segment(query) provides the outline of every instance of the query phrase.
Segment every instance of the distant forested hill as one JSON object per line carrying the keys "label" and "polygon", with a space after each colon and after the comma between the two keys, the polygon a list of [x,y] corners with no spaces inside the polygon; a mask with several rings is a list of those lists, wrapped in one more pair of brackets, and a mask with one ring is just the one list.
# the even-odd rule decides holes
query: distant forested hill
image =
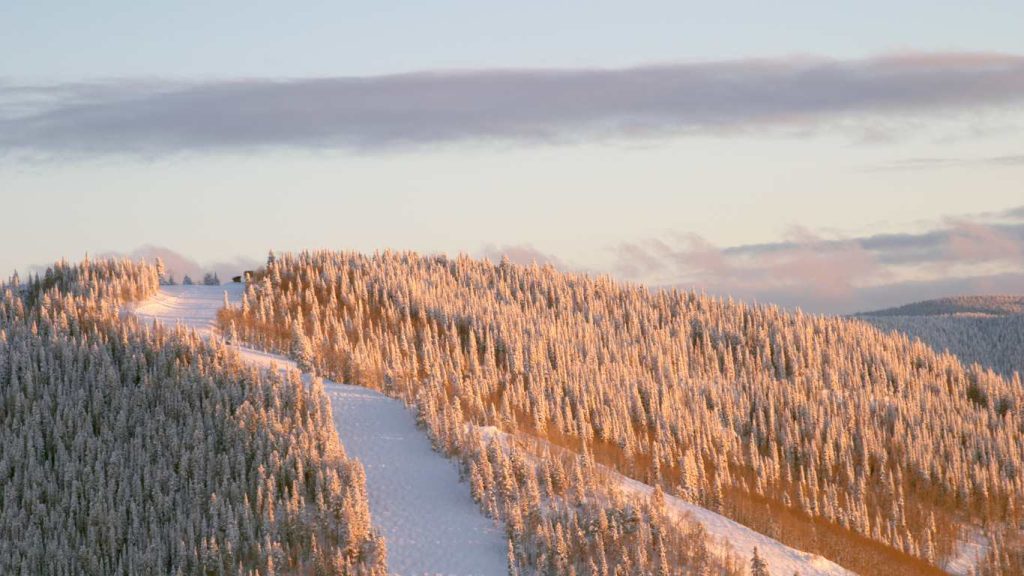
{"label": "distant forested hill", "polygon": [[1002,295],[992,295],[988,296],[961,296],[930,300],[913,303],[897,307],[863,313],[856,315],[871,317],[959,315],[1004,316],[1018,314],[1024,314],[1024,296]]}
{"label": "distant forested hill", "polygon": [[900,332],[918,339],[939,351],[947,351],[957,356],[966,364],[976,363],[1009,377],[1015,372],[1024,373],[1024,296],[965,296],[925,301],[894,308],[858,314],[857,317],[883,330]]}

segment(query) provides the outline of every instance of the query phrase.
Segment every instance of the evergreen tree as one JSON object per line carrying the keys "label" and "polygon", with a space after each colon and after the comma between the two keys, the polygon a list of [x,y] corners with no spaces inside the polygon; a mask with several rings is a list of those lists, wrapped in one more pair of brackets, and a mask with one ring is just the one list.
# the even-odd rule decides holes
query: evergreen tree
{"label": "evergreen tree", "polygon": [[[415,406],[439,448],[467,459],[467,477],[476,462],[481,508],[514,526],[529,513],[508,514],[509,487],[488,455],[469,449],[461,437],[479,425],[579,452],[624,475],[653,484],[657,479],[757,530],[773,534],[794,547],[842,558],[855,572],[877,573],[882,562],[890,573],[917,570],[930,547],[940,566],[954,550],[958,536],[982,526],[1014,526],[1024,519],[1018,503],[1024,492],[1019,469],[1024,440],[1015,411],[1024,401],[1019,375],[1005,378],[900,335],[882,332],[860,321],[788,312],[773,306],[749,306],[690,292],[648,289],[542,267],[390,252],[366,256],[352,253],[308,252],[278,256],[266,270],[256,271],[240,307],[222,315],[223,329],[234,320],[240,338],[259,347],[305,357],[304,346],[295,346],[297,330],[309,340],[318,370],[334,378],[384,390]],[[572,462],[541,455],[543,466],[532,481],[541,500],[577,508],[558,517],[564,533],[587,505],[578,496],[602,492],[598,482],[581,490]],[[649,567],[657,552],[647,544],[608,537],[609,572]],[[534,568],[560,562],[554,531],[524,519],[524,534],[534,548],[518,547]],[[598,558],[596,543],[589,552],[574,549],[569,558]],[[609,522],[621,526],[618,505],[608,505]],[[929,545],[924,530],[932,513],[937,525]],[[781,517],[765,513],[765,506],[791,511]],[[990,561],[992,567],[1008,563],[1002,551]],[[826,524],[828,537],[806,535]],[[1019,552],[1019,540],[1010,538],[1004,547]],[[778,519],[803,525],[792,531]]]}
{"label": "evergreen tree", "polygon": [[751,567],[751,576],[770,576],[770,573],[768,569],[767,564],[760,555],[757,547],[754,547],[750,565]]}
{"label": "evergreen tree", "polygon": [[[386,548],[371,528],[360,528],[362,537],[343,549],[338,538],[350,526],[370,526],[362,468],[343,454],[324,389],[287,383],[278,372],[254,372],[218,341],[206,342],[182,330],[154,329],[120,313],[124,306],[157,293],[160,278],[157,267],[107,259],[75,265],[59,262],[26,292],[0,285],[0,387],[5,399],[0,420],[0,485],[5,493],[0,508],[0,574],[204,574],[333,573],[334,559],[323,551],[342,550],[346,574],[381,576],[386,573]],[[310,508],[316,503],[343,501],[350,506]]]}
{"label": "evergreen tree", "polygon": [[158,257],[155,260],[155,265],[159,283],[163,284],[167,283],[166,273],[166,269],[162,258]]}
{"label": "evergreen tree", "polygon": [[296,362],[297,367],[304,372],[313,372],[315,369],[315,356],[309,339],[300,328],[295,327],[292,332],[291,355]]}

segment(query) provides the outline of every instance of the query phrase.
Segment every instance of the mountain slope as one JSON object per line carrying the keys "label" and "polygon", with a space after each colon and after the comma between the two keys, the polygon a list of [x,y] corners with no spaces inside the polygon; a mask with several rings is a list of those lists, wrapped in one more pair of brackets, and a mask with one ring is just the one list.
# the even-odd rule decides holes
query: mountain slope
{"label": "mountain slope", "polygon": [[1010,378],[1016,373],[1024,373],[1024,296],[967,296],[914,303],[895,308],[858,314],[856,317],[886,331],[895,331],[920,340],[938,351],[946,351],[957,356],[966,364],[976,363]]}
{"label": "mountain slope", "polygon": [[[325,381],[323,385],[330,402],[338,435],[349,454],[359,460],[365,468],[367,493],[375,525],[388,541],[388,572],[398,575],[429,574],[464,575],[504,573],[506,568],[506,537],[495,524],[481,515],[470,496],[468,486],[461,482],[455,466],[433,450],[429,440],[416,425],[415,416],[400,402],[368,389]],[[141,318],[167,325],[181,324],[208,337],[214,333],[218,313],[226,299],[233,304],[240,303],[243,287],[239,283],[225,286],[164,286],[158,294],[134,307],[134,313]],[[241,356],[253,365],[297,370],[295,362],[282,357],[238,347]]]}
{"label": "mountain slope", "polygon": [[972,315],[991,316],[1003,316],[1017,314],[1024,314],[1024,296],[1008,295],[993,295],[989,296],[961,296],[929,300],[907,304],[902,306],[855,314],[859,316],[877,317],[904,316]]}
{"label": "mountain slope", "polygon": [[145,328],[118,313],[120,306],[155,293],[158,278],[155,267],[117,261],[87,262],[79,265],[59,264],[26,285],[0,285],[0,545],[0,574],[106,574],[323,573],[374,576],[384,574],[385,549],[372,529],[359,464],[346,456],[338,443],[322,393],[304,389],[297,380],[253,372],[217,342],[205,342],[184,331]]}
{"label": "mountain slope", "polygon": [[[694,522],[702,526],[708,536],[708,547],[715,553],[725,556],[736,553],[742,558],[751,558],[756,548],[772,574],[811,576],[852,576],[853,573],[822,557],[791,548],[774,539],[754,531],[717,513],[670,495],[664,495],[664,504],[669,514],[685,522]],[[650,500],[656,490],[651,486],[624,476],[607,467],[599,466],[598,473],[607,478],[616,490],[632,497]],[[494,427],[480,428],[480,434],[505,446],[515,443],[527,451],[536,451],[538,440],[525,438],[505,433]],[[543,450],[561,450],[555,446],[543,444]]]}
{"label": "mountain slope", "polygon": [[636,480],[654,485],[792,545],[824,556],[854,571],[870,574],[932,574],[957,552],[960,541],[985,524],[998,554],[982,562],[993,570],[1020,566],[1024,559],[1013,527],[1022,519],[1018,503],[1024,491],[1018,468],[1024,449],[1021,423],[1005,416],[1024,404],[1024,389],[902,337],[882,333],[861,322],[785,312],[775,307],[740,305],[691,293],[648,290],[602,278],[560,273],[552,268],[403,253],[361,254],[318,252],[273,258],[248,287],[242,303],[220,319],[251,343],[313,360],[318,370],[414,401],[443,440],[462,422],[544,439]]}

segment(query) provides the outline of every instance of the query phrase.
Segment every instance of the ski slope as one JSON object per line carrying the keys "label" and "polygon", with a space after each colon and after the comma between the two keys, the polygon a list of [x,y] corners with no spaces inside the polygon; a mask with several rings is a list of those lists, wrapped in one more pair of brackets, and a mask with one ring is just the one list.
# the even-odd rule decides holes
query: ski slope
{"label": "ski slope", "polygon": [[[416,427],[414,415],[400,402],[368,389],[325,381],[339,437],[350,455],[361,461],[366,470],[368,495],[374,524],[387,538],[390,571],[395,574],[475,574],[498,575],[506,573],[506,543],[502,530],[480,514],[466,484],[459,482],[455,465],[433,450],[427,437]],[[731,551],[749,560],[756,545],[772,574],[810,576],[853,576],[852,572],[820,556],[797,550],[711,511],[666,494],[666,503],[673,512],[705,526],[712,546],[719,552]],[[134,307],[134,313],[142,319],[170,325],[180,324],[207,336],[214,334],[216,314],[223,305],[226,292],[231,303],[240,303],[243,287],[238,284],[217,287],[195,286],[163,287],[158,295]],[[293,362],[276,355],[236,346],[241,356],[251,363],[267,368],[296,369]],[[653,487],[605,469],[625,493],[647,497]],[[487,436],[508,442],[507,435],[491,426],[480,430]]]}
{"label": "ski slope", "polygon": [[[506,540],[502,529],[480,514],[470,495],[468,485],[459,481],[457,469],[454,464],[433,450],[427,437],[417,428],[414,415],[401,402],[364,388],[325,381],[338,434],[348,454],[360,461],[365,468],[369,501],[373,523],[387,539],[389,571],[397,575],[498,575],[506,573]],[[188,327],[207,337],[216,332],[216,313],[223,306],[225,292],[232,304],[240,302],[243,288],[239,283],[222,286],[163,286],[158,295],[135,306],[132,311],[142,320]],[[236,346],[244,360],[265,368],[296,369],[294,363],[280,356]]]}
{"label": "ski slope", "polygon": [[[789,576],[795,574],[802,576],[856,576],[854,573],[821,556],[797,550],[721,515],[665,493],[666,508],[676,517],[703,525],[708,534],[708,546],[710,550],[723,556],[732,552],[748,563],[755,547],[766,563],[772,575]],[[608,467],[598,464],[601,470],[624,495],[647,498],[653,493],[653,487],[622,475]],[[476,428],[485,438],[494,439],[506,445],[511,441],[508,434],[492,426]],[[558,452],[564,449],[532,437],[530,442],[543,444],[547,449]]]}
{"label": "ski slope", "polygon": [[[802,576],[856,576],[852,572],[821,556],[797,550],[721,515],[673,496],[666,494],[665,500],[667,508],[676,516],[690,519],[704,526],[710,537],[709,547],[725,551],[731,547],[741,558],[751,559],[755,546],[766,563],[771,574],[787,575],[798,574]],[[618,478],[620,488],[627,493],[648,496],[654,491],[651,486],[610,471],[608,472]]]}

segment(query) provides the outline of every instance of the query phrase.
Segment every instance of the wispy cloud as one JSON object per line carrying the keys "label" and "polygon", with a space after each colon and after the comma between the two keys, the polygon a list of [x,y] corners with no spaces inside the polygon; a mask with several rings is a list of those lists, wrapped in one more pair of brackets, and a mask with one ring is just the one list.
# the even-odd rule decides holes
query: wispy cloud
{"label": "wispy cloud", "polygon": [[1008,167],[1013,166],[1024,166],[1024,154],[1018,155],[1003,155],[983,157],[947,157],[913,158],[903,159],[874,165],[864,168],[865,171],[911,171],[941,168],[978,166]]}
{"label": "wispy cloud", "polygon": [[852,312],[873,306],[898,304],[902,295],[914,292],[951,296],[953,288],[994,289],[1004,292],[1024,292],[1024,206],[999,213],[939,221],[934,229],[918,233],[883,234],[859,237],[827,238],[803,229],[792,229],[785,241],[729,247],[716,247],[697,235],[680,235],[620,244],[613,249],[617,275],[654,284],[694,286],[716,293],[824,312]]}
{"label": "wispy cloud", "polygon": [[186,255],[166,247],[151,245],[144,245],[130,252],[109,252],[98,255],[102,257],[126,257],[136,260],[143,260],[152,261],[159,257],[163,262],[168,274],[173,274],[177,281],[182,281],[187,274],[195,281],[200,281],[206,273],[217,273],[222,282],[228,281],[234,276],[239,275],[245,270],[254,269],[261,265],[261,261],[249,257],[239,256],[231,259],[203,264]]}
{"label": "wispy cloud", "polygon": [[376,150],[466,141],[573,141],[592,138],[630,138],[780,127],[805,129],[872,116],[864,133],[877,131],[877,118],[940,111],[963,111],[1012,105],[1024,101],[1024,55],[952,53],[895,55],[857,60],[793,58],[674,64],[621,69],[523,70],[436,72],[384,76],[283,80],[250,79],[204,82],[119,81],[51,86],[0,85],[0,151],[44,154],[163,154],[200,151],[238,151],[271,147]]}

